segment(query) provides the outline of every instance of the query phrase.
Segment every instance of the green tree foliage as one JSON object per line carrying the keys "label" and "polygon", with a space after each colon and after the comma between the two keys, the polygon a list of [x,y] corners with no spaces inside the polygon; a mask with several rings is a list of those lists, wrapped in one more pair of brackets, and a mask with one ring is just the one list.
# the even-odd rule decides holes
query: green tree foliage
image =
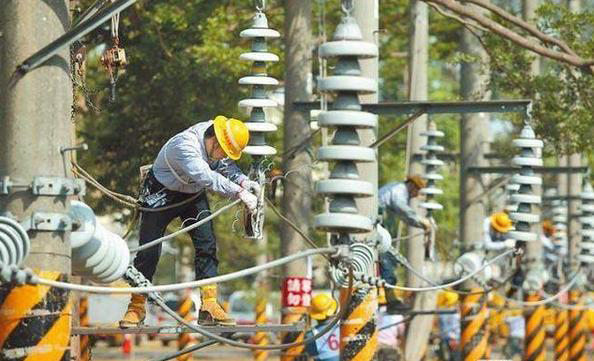
{"label": "green tree foliage", "polygon": [[[492,88],[501,97],[534,99],[533,118],[536,125],[535,130],[549,145],[548,149],[550,153],[567,152],[591,152],[594,148],[594,101],[594,76],[586,71],[580,71],[564,64],[545,59],[541,59],[541,70],[539,75],[531,75],[530,70],[531,63],[536,59],[534,54],[521,49],[515,44],[491,34],[485,34],[483,38],[483,44],[489,55],[492,74]],[[548,2],[540,7],[537,12],[538,20],[536,24],[541,31],[558,37],[583,58],[594,58],[594,12],[590,9],[577,13],[572,13],[564,6]]]}

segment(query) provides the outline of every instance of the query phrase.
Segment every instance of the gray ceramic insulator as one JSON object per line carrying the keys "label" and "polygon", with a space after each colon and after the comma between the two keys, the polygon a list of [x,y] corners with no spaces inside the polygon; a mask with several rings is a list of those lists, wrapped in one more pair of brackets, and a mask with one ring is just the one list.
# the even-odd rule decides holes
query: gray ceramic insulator
{"label": "gray ceramic insulator", "polygon": [[250,140],[243,152],[255,156],[268,156],[276,154],[276,150],[266,143],[265,134],[277,131],[277,126],[267,120],[266,114],[263,108],[277,107],[278,103],[274,100],[268,97],[268,90],[272,87],[278,86],[279,82],[275,78],[268,76],[266,71],[267,63],[279,61],[279,57],[275,54],[268,52],[266,40],[270,38],[277,38],[281,36],[277,31],[269,28],[267,19],[264,13],[258,11],[253,19],[252,27],[244,30],[240,33],[240,37],[252,39],[252,46],[250,51],[240,55],[240,60],[252,62],[252,74],[243,77],[239,79],[239,84],[251,87],[251,93],[250,97],[239,102],[239,107],[248,109],[250,113],[250,117],[246,124],[250,132]]}
{"label": "gray ceramic insulator", "polygon": [[535,172],[535,168],[543,165],[540,155],[543,142],[535,137],[535,134],[530,125],[525,125],[520,134],[519,138],[513,140],[512,144],[520,150],[518,155],[512,159],[513,165],[520,167],[519,173],[513,176],[511,181],[518,186],[518,190],[510,196],[510,201],[517,206],[510,213],[510,217],[514,223],[515,229],[509,232],[509,236],[514,239],[525,242],[537,241],[538,237],[536,233],[532,231],[532,225],[540,222],[540,215],[533,212],[540,207],[542,201],[541,196],[535,193],[535,186],[541,185],[542,181],[540,175]]}
{"label": "gray ceramic insulator", "polygon": [[426,151],[425,156],[421,163],[425,168],[425,172],[422,176],[427,182],[427,187],[420,190],[420,194],[425,195],[425,201],[420,203],[420,207],[426,209],[428,217],[429,215],[430,217],[433,211],[443,209],[443,206],[435,200],[436,196],[443,194],[443,191],[436,186],[437,181],[442,180],[443,176],[438,173],[439,170],[444,163],[437,158],[437,154],[444,151],[444,147],[438,144],[439,138],[444,137],[444,133],[436,129],[436,124],[433,122],[429,122],[429,128],[425,131],[420,133],[420,135],[426,137],[427,141],[425,145],[421,146],[421,150]]}
{"label": "gray ceramic insulator", "polygon": [[581,233],[582,237],[579,246],[580,252],[579,250],[578,258],[583,265],[589,265],[594,264],[594,191],[588,179],[584,187],[583,191],[580,196],[582,201],[582,207],[581,205],[582,214],[580,219],[581,223]]}
{"label": "gray ceramic insulator", "polygon": [[359,95],[377,92],[377,80],[361,76],[360,59],[377,57],[378,50],[375,44],[362,41],[361,32],[354,18],[345,15],[337,28],[332,41],[322,44],[319,48],[320,57],[337,59],[333,74],[320,79],[317,84],[319,92],[330,93],[334,95],[333,109],[320,114],[318,123],[320,127],[335,129],[332,141],[318,150],[317,160],[330,162],[333,164],[329,179],[317,181],[315,188],[317,193],[330,199],[329,212],[315,216],[314,224],[317,229],[333,233],[345,234],[352,233],[363,233],[371,231],[373,227],[372,221],[367,217],[360,214],[356,206],[355,198],[372,196],[375,192],[371,183],[361,180],[356,165],[361,162],[371,162],[376,160],[375,150],[362,146],[356,130],[377,128],[377,115],[361,111]]}

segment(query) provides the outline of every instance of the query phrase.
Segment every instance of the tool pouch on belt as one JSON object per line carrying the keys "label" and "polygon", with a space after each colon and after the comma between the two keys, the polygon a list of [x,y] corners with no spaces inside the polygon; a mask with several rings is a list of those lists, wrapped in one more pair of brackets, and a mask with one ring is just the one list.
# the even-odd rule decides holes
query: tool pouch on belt
{"label": "tool pouch on belt", "polygon": [[194,195],[192,194],[187,194],[170,190],[160,183],[155,177],[151,168],[149,168],[142,182],[139,193],[138,202],[143,207],[155,209],[180,202]]}

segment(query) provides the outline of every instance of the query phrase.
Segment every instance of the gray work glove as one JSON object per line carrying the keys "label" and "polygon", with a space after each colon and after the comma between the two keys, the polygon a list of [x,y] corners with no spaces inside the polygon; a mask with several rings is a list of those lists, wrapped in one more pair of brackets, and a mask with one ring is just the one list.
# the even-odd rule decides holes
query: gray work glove
{"label": "gray work glove", "polygon": [[240,186],[245,189],[254,194],[257,196],[260,194],[261,189],[260,184],[256,182],[248,179],[246,179],[241,182]]}
{"label": "gray work glove", "polygon": [[240,200],[244,203],[250,212],[250,213],[254,213],[257,209],[257,205],[258,201],[257,197],[246,189],[242,189],[239,193],[238,196]]}

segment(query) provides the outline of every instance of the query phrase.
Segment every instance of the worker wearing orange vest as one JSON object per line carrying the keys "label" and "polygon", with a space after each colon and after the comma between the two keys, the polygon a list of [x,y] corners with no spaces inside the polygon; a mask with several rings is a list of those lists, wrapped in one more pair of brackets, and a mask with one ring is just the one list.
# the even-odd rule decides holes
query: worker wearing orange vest
{"label": "worker wearing orange vest", "polygon": [[[249,132],[247,126],[239,120],[218,116],[214,120],[198,123],[173,137],[163,146],[142,185],[139,200],[141,207],[156,209],[163,208],[163,211],[141,212],[139,243],[142,245],[161,237],[172,220],[179,217],[186,227],[206,217],[210,212],[205,191],[213,191],[229,198],[239,198],[251,212],[257,208],[257,194],[260,190],[259,184],[248,179],[232,161],[239,159],[249,140]],[[195,250],[195,279],[211,278],[217,275],[216,239],[211,221],[189,231]],[[198,323],[207,324],[234,325],[235,321],[224,311],[217,301],[217,288],[215,284],[201,286],[201,305]],[[151,282],[160,256],[161,244],[138,252],[133,265]],[[136,327],[142,323],[146,315],[145,306],[146,296],[139,294],[133,294],[125,316],[120,322],[121,328]],[[196,200],[183,203],[196,195]]]}

